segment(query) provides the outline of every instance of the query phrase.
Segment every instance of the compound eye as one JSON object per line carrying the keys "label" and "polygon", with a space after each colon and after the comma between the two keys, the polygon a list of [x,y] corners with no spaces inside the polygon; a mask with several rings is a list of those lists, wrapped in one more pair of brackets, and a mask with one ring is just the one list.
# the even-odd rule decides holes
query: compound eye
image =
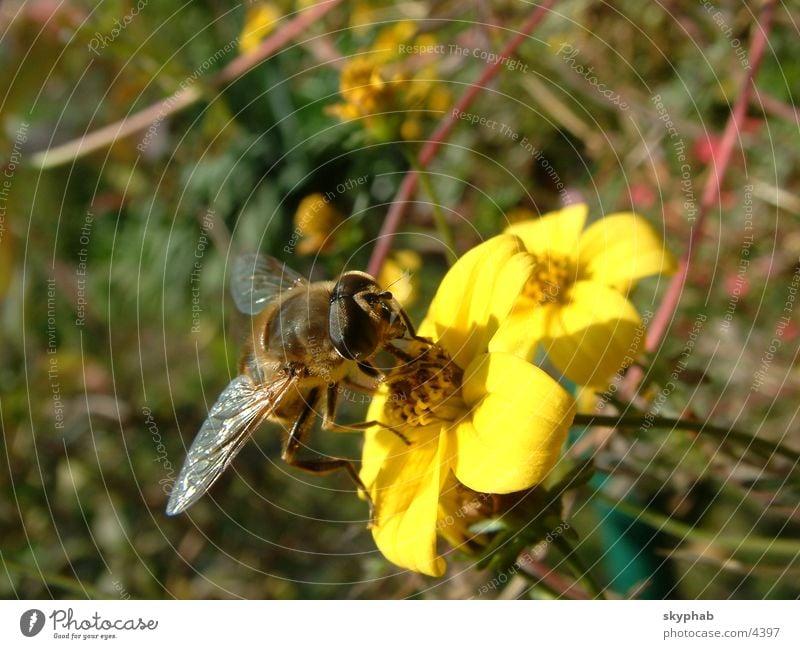
{"label": "compound eye", "polygon": [[352,297],[342,297],[331,304],[328,329],[331,342],[338,353],[344,358],[350,360],[360,360],[368,357],[374,353],[379,343],[377,329],[369,314]]}
{"label": "compound eye", "polygon": [[383,296],[376,285],[374,279],[365,273],[349,272],[342,275],[335,285],[331,295],[329,323],[329,335],[334,347],[341,356],[347,359],[356,360],[367,358],[376,352],[384,326],[376,320],[386,320],[386,307]]}

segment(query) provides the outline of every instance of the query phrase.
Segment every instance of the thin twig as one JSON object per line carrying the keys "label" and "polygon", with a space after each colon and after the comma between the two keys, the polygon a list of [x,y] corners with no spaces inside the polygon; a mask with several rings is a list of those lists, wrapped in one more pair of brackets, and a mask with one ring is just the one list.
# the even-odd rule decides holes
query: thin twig
{"label": "thin twig", "polygon": [[89,584],[84,583],[73,578],[53,573],[44,572],[38,568],[27,566],[23,564],[12,561],[4,557],[0,557],[0,561],[9,572],[12,572],[37,581],[41,581],[46,587],[54,587],[62,589],[71,595],[95,599],[110,599],[112,596]]}
{"label": "thin twig", "polygon": [[725,441],[734,442],[746,445],[747,448],[768,458],[774,455],[780,456],[796,465],[800,462],[800,453],[791,449],[780,443],[756,437],[728,427],[713,425],[703,421],[695,421],[648,415],[624,416],[583,414],[576,414],[572,424],[577,426],[617,428],[625,430],[633,429],[652,428],[674,430],[681,430],[699,433]]}
{"label": "thin twig", "polygon": [[451,267],[457,260],[457,255],[455,251],[455,240],[451,229],[443,212],[434,188],[425,171],[419,165],[412,151],[408,148],[403,147],[410,165],[422,186],[422,189],[429,199],[434,221],[442,243],[448,263]]}
{"label": "thin twig", "polygon": [[586,123],[566,102],[561,100],[557,94],[550,89],[550,85],[542,81],[537,77],[532,75],[524,78],[522,83],[534,101],[538,103],[555,121],[571,133],[582,140],[591,154],[599,157],[603,150],[607,145],[606,139],[596,130],[596,126]]}
{"label": "thin twig", "polygon": [[523,569],[520,574],[535,587],[539,582],[543,583],[560,597],[576,600],[586,600],[593,599],[592,595],[587,592],[577,580],[571,580],[559,573],[542,561],[524,557],[520,559]]}
{"label": "thin twig", "polygon": [[[514,37],[506,46],[499,56],[485,66],[476,80],[461,97],[454,107],[444,115],[434,132],[422,148],[418,158],[418,164],[421,169],[426,169],[438,152],[441,146],[451,133],[459,119],[459,115],[467,109],[491,80],[499,73],[504,61],[513,54],[528,37],[530,33],[549,12],[556,0],[547,0],[536,8]],[[378,274],[385,258],[391,249],[394,236],[400,224],[407,204],[416,189],[418,179],[417,174],[412,168],[406,174],[390,207],[376,243],[368,267],[368,272],[374,276]]]}
{"label": "thin twig", "polygon": [[313,5],[262,42],[257,49],[248,54],[244,54],[236,58],[219,73],[218,83],[225,83],[235,80],[244,74],[288,43],[303,35],[311,26],[334,8],[340,4],[341,0],[321,0]]}
{"label": "thin twig", "polygon": [[[716,155],[713,156],[713,165],[702,194],[696,219],[690,232],[688,246],[679,262],[678,269],[671,281],[665,295],[654,316],[646,337],[645,350],[651,352],[658,348],[673,320],[676,309],[684,288],[693,251],[702,234],[705,220],[712,207],[719,202],[721,184],[729,165],[735,144],[740,135],[746,111],[755,87],[754,81],[762,62],[775,8],[776,0],[769,0],[763,7],[760,20],[755,26],[750,53],[751,66],[747,72],[727,123]],[[636,372],[636,384],[641,379],[642,372],[633,368]]]}
{"label": "thin twig", "polygon": [[590,570],[584,564],[570,542],[566,540],[563,536],[557,535],[554,540],[554,544],[562,554],[565,562],[577,581],[592,599],[607,599],[603,589],[596,581]]}
{"label": "thin twig", "polygon": [[[189,85],[156,103],[103,128],[45,151],[39,152],[31,156],[31,165],[40,169],[51,168],[75,160],[112,144],[116,141],[143,130],[153,123],[164,119],[197,102],[203,95],[198,85]],[[322,0],[300,14],[262,42],[255,51],[238,56],[209,80],[211,87],[221,87],[243,75],[287,44],[303,34],[327,13],[339,4],[342,0]]]}
{"label": "thin twig", "polygon": [[787,539],[757,536],[749,533],[743,537],[738,534],[726,534],[721,531],[715,533],[707,532],[645,507],[638,506],[627,501],[619,501],[598,490],[592,496],[614,509],[661,532],[668,534],[682,541],[688,540],[716,547],[734,557],[742,553],[756,553],[791,562],[800,556],[800,542],[792,538]]}
{"label": "thin twig", "polygon": [[763,90],[759,89],[755,89],[751,104],[754,107],[762,110],[775,116],[800,125],[800,109],[789,103],[784,102],[774,97]]}

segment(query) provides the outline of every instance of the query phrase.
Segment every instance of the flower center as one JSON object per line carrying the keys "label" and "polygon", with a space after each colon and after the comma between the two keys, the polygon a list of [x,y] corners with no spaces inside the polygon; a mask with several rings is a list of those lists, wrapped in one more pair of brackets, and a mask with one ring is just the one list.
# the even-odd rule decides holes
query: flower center
{"label": "flower center", "polygon": [[575,271],[572,263],[567,257],[550,253],[545,255],[530,252],[536,263],[535,267],[524,288],[524,294],[538,304],[545,304],[563,300],[565,291],[574,280],[575,276]]}
{"label": "flower center", "polygon": [[424,426],[440,421],[454,421],[465,408],[460,392],[463,374],[461,369],[456,365],[442,347],[436,344],[428,345],[415,341],[409,345],[408,351],[416,360],[389,373],[386,383],[389,391],[385,408],[388,424],[397,427],[415,427]]}

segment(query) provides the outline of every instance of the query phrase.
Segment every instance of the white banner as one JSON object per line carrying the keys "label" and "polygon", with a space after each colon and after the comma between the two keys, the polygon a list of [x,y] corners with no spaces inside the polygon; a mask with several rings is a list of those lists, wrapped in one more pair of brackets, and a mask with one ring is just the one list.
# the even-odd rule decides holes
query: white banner
{"label": "white banner", "polygon": [[194,645],[199,647],[270,646],[363,649],[423,648],[443,642],[445,647],[542,647],[551,642],[570,647],[582,642],[588,645],[639,648],[655,645],[713,647],[800,647],[800,604],[796,601],[607,601],[142,601],[0,601],[0,647],[112,647],[116,649]]}

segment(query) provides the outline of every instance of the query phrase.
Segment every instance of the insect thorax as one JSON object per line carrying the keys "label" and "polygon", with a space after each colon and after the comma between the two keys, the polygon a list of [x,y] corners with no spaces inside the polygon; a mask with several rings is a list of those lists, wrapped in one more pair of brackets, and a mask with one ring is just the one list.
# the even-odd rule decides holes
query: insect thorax
{"label": "insect thorax", "polygon": [[279,303],[268,317],[264,327],[263,347],[266,356],[305,368],[305,376],[329,378],[333,381],[338,380],[343,372],[344,359],[338,354],[332,345],[328,331],[328,317],[330,305],[330,292],[325,283],[312,285],[309,290],[290,295]]}

